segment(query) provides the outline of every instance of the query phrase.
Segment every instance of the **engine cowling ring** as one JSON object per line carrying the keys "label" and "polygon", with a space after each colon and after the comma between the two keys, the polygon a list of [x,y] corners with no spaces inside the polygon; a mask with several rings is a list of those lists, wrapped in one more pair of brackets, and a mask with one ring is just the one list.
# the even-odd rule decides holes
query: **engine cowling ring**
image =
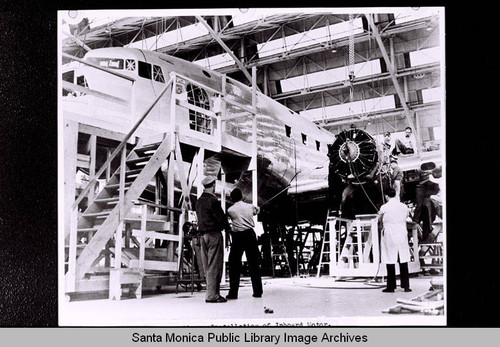
{"label": "engine cowling ring", "polygon": [[381,155],[375,139],[369,134],[362,129],[352,128],[348,130],[344,130],[338,134],[334,143],[328,146],[328,155],[330,159],[329,169],[331,174],[339,175],[344,181],[356,184],[362,184],[372,180],[378,173],[380,169],[380,161]]}

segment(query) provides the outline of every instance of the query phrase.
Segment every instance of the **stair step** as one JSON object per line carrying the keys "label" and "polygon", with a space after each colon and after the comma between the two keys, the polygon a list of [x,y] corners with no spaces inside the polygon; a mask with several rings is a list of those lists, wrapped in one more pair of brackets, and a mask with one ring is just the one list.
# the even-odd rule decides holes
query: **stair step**
{"label": "stair step", "polygon": [[119,199],[118,197],[110,197],[112,198],[107,198],[95,199],[94,202],[99,203],[113,204],[118,203]]}
{"label": "stair step", "polygon": [[81,216],[84,217],[102,217],[106,216],[107,217],[110,213],[112,211],[104,211],[102,212],[86,213]]}
{"label": "stair step", "polygon": [[156,151],[156,150],[159,146],[162,143],[152,143],[139,148],[135,148],[134,151],[139,154],[142,154],[149,151]]}
{"label": "stair step", "polygon": [[[105,186],[105,189],[116,189],[120,187],[120,184],[118,183],[116,184],[112,184]],[[126,182],[125,185],[125,190],[129,188],[132,184],[131,182]]]}
{"label": "stair step", "polygon": [[425,247],[434,246],[441,246],[442,248],[442,243],[440,242],[436,242],[432,243],[420,243],[419,246],[427,246]]}
{"label": "stair step", "polygon": [[[80,244],[76,245],[77,250],[78,249],[82,249],[86,247],[88,245],[86,244]],[[70,248],[70,247],[69,245],[65,245],[65,248]]]}
{"label": "stair step", "polygon": [[420,265],[420,268],[423,269],[441,269],[443,268],[443,264],[423,264],[425,265]]}
{"label": "stair step", "polygon": [[77,232],[80,233],[89,232],[93,232],[99,230],[96,228],[80,228],[82,229],[77,229]]}
{"label": "stair step", "polygon": [[[142,172],[142,168],[138,168],[140,169],[136,169],[126,170],[125,173],[125,177],[133,176],[141,173]],[[115,174],[118,178],[120,175],[119,169],[118,172],[115,173]]]}
{"label": "stair step", "polygon": [[142,172],[142,168],[138,169],[128,170],[125,172],[126,176],[132,176],[140,174]]}
{"label": "stair step", "polygon": [[142,156],[144,157],[133,158],[135,159],[130,159],[126,160],[126,164],[129,165],[134,165],[142,163],[146,163],[150,160],[152,156]]}
{"label": "stair step", "polygon": [[430,255],[426,256],[419,256],[419,259],[443,259],[443,256],[433,255]]}

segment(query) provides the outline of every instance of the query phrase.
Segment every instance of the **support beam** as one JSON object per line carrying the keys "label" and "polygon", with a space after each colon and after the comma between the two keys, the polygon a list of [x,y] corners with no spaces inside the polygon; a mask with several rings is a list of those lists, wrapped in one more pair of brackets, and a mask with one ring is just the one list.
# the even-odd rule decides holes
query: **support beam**
{"label": "support beam", "polygon": [[80,46],[83,47],[86,51],[90,51],[93,50],[82,41],[67,31],[63,30],[63,34],[64,34],[70,38],[74,41]]}
{"label": "support beam", "polygon": [[231,57],[235,62],[250,82],[252,81],[252,77],[243,64],[234,54],[231,50],[224,42],[220,37],[210,26],[201,16],[196,16],[196,17],[200,23],[204,25],[211,35],[223,48]]}
{"label": "support beam", "polygon": [[392,61],[390,60],[380,34],[377,27],[374,23],[371,14],[365,14],[374,36],[380,49],[382,55],[384,59],[390,74],[391,79],[398,95],[402,103],[403,108],[405,112],[406,119],[409,125],[415,133],[415,137],[417,140],[417,147],[419,153],[420,151],[420,138],[419,134],[411,117],[412,113],[407,104],[407,100],[401,88],[397,79],[396,74],[395,68]]}
{"label": "support beam", "polygon": [[75,181],[77,162],[78,130],[78,124],[73,121],[65,121],[63,131],[64,157],[64,234],[66,239],[70,233],[70,229],[72,204],[75,200],[76,179]]}

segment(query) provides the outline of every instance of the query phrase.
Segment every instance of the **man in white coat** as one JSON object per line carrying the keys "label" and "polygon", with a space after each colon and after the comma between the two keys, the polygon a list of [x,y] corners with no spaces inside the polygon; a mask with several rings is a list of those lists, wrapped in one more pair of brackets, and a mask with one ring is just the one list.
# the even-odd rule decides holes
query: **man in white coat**
{"label": "man in white coat", "polygon": [[406,220],[409,214],[409,210],[407,206],[396,198],[396,192],[394,188],[388,188],[385,192],[388,199],[387,203],[381,206],[379,214],[382,218],[383,226],[381,246],[381,261],[386,264],[387,272],[387,285],[383,292],[394,292],[396,288],[396,282],[395,265],[398,261],[400,264],[400,277],[401,287],[406,292],[411,292],[409,280],[408,267],[408,263],[410,260],[410,252],[409,248],[406,224]]}

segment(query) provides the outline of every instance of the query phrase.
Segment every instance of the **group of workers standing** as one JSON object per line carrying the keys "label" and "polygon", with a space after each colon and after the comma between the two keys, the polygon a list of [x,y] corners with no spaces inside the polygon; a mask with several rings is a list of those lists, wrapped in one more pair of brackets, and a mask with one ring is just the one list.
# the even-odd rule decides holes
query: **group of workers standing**
{"label": "group of workers standing", "polygon": [[[236,187],[230,194],[233,204],[225,214],[215,194],[216,176],[206,176],[201,182],[204,187],[204,191],[196,203],[196,212],[198,223],[198,230],[201,234],[201,254],[206,280],[206,291],[205,302],[210,303],[223,303],[230,299],[237,299],[240,280],[242,254],[245,252],[249,267],[253,291],[253,297],[260,298],[263,292],[259,261],[259,252],[256,235],[254,230],[255,226],[253,216],[259,213],[259,208],[242,201],[242,191]],[[223,229],[231,238],[231,248],[229,256],[229,265],[230,287],[228,295],[224,297],[220,295],[220,284],[223,273],[223,251],[224,247],[222,233]],[[232,226],[230,226],[227,216],[232,220]]]}
{"label": "group of workers standing", "polygon": [[[203,266],[206,278],[206,291],[205,302],[210,303],[223,303],[230,299],[237,299],[240,281],[241,263],[243,252],[245,252],[248,263],[253,292],[253,297],[261,298],[263,291],[259,262],[259,251],[255,232],[253,216],[259,213],[259,208],[242,201],[242,191],[236,187],[230,194],[233,204],[225,214],[218,199],[215,195],[215,176],[207,176],[201,181],[205,189],[196,204],[196,211],[198,222],[198,228],[201,235],[201,253]],[[400,273],[401,287],[406,293],[411,291],[409,282],[408,263],[410,259],[410,253],[407,236],[406,221],[409,214],[409,208],[397,198],[396,191],[392,186],[385,193],[388,201],[380,207],[379,215],[383,223],[381,250],[381,261],[386,264],[387,272],[387,285],[383,292],[394,292],[396,288],[396,279],[395,264],[400,263]],[[220,293],[220,284],[223,273],[223,240],[222,231],[226,231],[231,240],[231,248],[229,256],[229,278],[230,287],[228,295],[224,298]],[[232,220],[232,227],[229,223],[227,216]]]}
{"label": "group of workers standing", "polygon": [[[196,212],[198,223],[198,230],[201,234],[200,247],[201,255],[206,281],[206,291],[205,302],[210,303],[223,303],[238,298],[242,256],[245,251],[248,263],[253,292],[253,297],[261,298],[263,291],[259,261],[259,252],[255,230],[254,216],[259,213],[259,207],[243,202],[241,189],[235,188],[230,195],[233,204],[225,214],[215,194],[216,176],[206,176],[201,182],[204,187],[204,191],[196,203]],[[387,285],[383,292],[394,292],[396,288],[395,264],[400,263],[400,275],[401,287],[407,292],[411,291],[409,282],[408,265],[410,254],[407,236],[406,221],[409,215],[409,208],[401,202],[403,174],[397,163],[397,157],[400,153],[405,154],[416,153],[416,142],[411,128],[407,127],[405,131],[405,136],[402,140],[398,139],[393,143],[390,138],[391,133],[385,133],[383,142],[384,164],[389,163],[388,173],[391,181],[391,187],[385,191],[387,202],[379,209],[379,215],[383,223],[381,249],[381,261],[386,264],[387,272]],[[223,274],[224,248],[222,231],[226,231],[231,241],[231,247],[229,257],[229,279],[230,287],[228,295],[224,298],[220,293],[220,284]],[[229,223],[228,217],[232,220],[232,227]]]}

